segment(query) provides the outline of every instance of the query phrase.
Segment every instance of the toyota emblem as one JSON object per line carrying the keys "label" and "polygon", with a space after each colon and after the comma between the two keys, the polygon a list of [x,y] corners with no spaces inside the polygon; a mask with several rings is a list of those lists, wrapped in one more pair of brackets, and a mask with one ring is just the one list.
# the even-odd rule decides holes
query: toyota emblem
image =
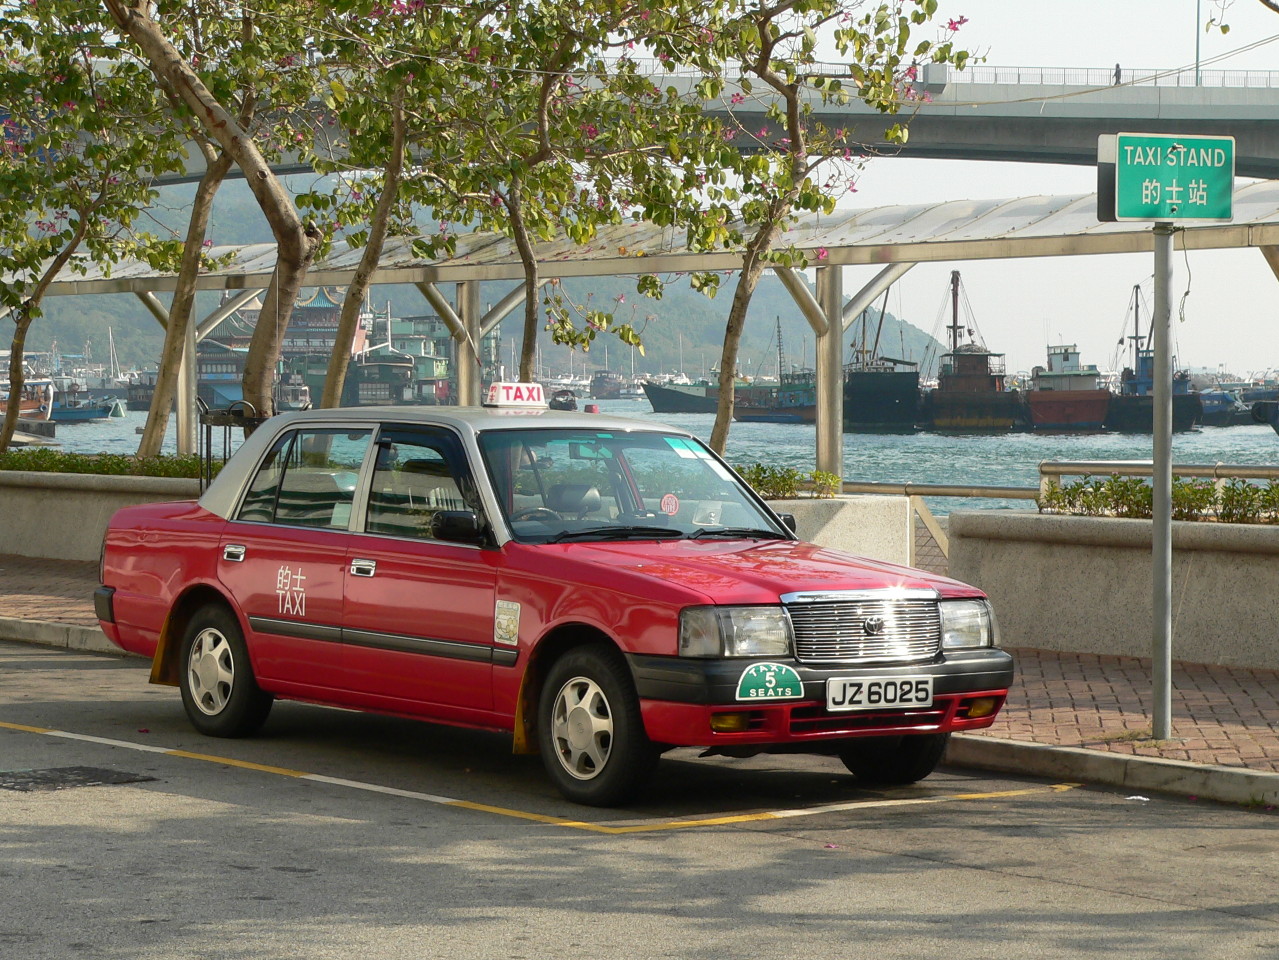
{"label": "toyota emblem", "polygon": [[876,636],[883,633],[885,626],[885,621],[883,617],[877,616],[872,616],[865,619],[863,623],[863,629],[865,634],[869,636]]}

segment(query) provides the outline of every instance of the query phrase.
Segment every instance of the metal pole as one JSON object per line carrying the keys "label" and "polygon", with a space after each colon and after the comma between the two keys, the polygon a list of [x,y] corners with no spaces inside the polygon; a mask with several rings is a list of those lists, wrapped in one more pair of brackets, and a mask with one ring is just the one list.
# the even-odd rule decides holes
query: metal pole
{"label": "metal pole", "polygon": [[826,318],[826,331],[818,335],[816,347],[816,385],[818,417],[816,427],[816,469],[842,477],[844,473],[843,462],[843,344],[841,319],[843,302],[842,266],[824,266],[817,269],[817,298]]}
{"label": "metal pole", "polygon": [[1153,229],[1154,251],[1154,311],[1152,329],[1154,346],[1153,387],[1153,503],[1152,570],[1153,574],[1152,635],[1153,696],[1152,731],[1155,740],[1171,738],[1172,582],[1171,495],[1172,479],[1172,363],[1170,349],[1172,262],[1174,226],[1170,222],[1158,222]]}
{"label": "metal pole", "polygon": [[1195,85],[1197,88],[1200,84],[1200,36],[1202,32],[1201,21],[1201,0],[1196,0],[1195,37]]}
{"label": "metal pole", "polygon": [[474,406],[481,404],[482,383],[481,378],[482,350],[480,340],[480,281],[465,281],[457,284],[457,299],[461,323],[466,332],[466,343],[458,345],[458,367],[459,405]]}

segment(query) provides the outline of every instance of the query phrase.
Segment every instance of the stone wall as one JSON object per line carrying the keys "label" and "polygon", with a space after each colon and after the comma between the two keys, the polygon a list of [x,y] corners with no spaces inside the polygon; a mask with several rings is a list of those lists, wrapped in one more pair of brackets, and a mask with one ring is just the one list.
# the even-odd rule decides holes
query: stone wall
{"label": "stone wall", "polygon": [[[984,589],[994,604],[1005,646],[1150,658],[1153,646],[1153,577],[1150,521],[1058,516],[998,511],[951,513],[949,527],[951,576]],[[1279,527],[1174,521],[1172,581],[1173,659],[1198,663],[1279,670]]]}
{"label": "stone wall", "polygon": [[798,536],[802,539],[855,555],[902,564],[910,564],[914,533],[914,521],[908,496],[846,495],[827,499],[809,498],[769,501],[769,506],[777,513],[789,513],[795,516]]}
{"label": "stone wall", "polygon": [[196,498],[199,494],[199,481],[165,478],[107,476],[15,471],[0,471],[0,553],[63,560],[98,560],[103,536],[112,513],[124,506],[150,502]]}

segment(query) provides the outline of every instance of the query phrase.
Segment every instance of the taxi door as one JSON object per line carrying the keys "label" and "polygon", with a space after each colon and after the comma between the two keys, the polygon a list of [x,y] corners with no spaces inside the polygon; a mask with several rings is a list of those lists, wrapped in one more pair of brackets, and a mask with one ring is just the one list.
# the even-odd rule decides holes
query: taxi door
{"label": "taxi door", "polygon": [[430,517],[439,510],[474,509],[476,499],[465,492],[474,490],[459,438],[446,428],[417,426],[384,429],[378,437],[361,532],[353,534],[346,577],[343,639],[350,686],[377,699],[380,709],[400,709],[466,720],[468,710],[477,721],[493,707],[491,683],[494,652],[494,608],[497,555],[474,545],[434,540],[430,534]]}
{"label": "taxi door", "polygon": [[233,521],[225,525],[219,556],[218,575],[248,620],[250,631],[247,639],[255,673],[275,691],[302,694],[309,690],[323,691],[326,698],[342,699],[337,693],[345,685],[341,636],[344,585],[350,536],[349,529],[357,477],[372,437],[372,430],[305,428],[283,434],[263,460]]}

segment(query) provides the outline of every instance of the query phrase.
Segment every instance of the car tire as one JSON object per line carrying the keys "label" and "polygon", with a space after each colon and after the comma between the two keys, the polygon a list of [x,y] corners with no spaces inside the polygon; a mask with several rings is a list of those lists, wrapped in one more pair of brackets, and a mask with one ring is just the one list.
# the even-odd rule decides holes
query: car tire
{"label": "car tire", "polygon": [[254,677],[243,635],[235,616],[225,606],[211,605],[198,610],[188,623],[182,642],[179,681],[183,704],[190,722],[201,734],[226,738],[244,737],[257,731],[267,719],[274,698],[259,688]]}
{"label": "car tire", "polygon": [[555,786],[568,800],[592,806],[612,806],[633,797],[647,781],[661,753],[645,734],[638,698],[626,663],[617,652],[600,644],[572,648],[552,664],[541,692],[538,714],[538,735],[543,764]]}
{"label": "car tire", "polygon": [[948,733],[858,738],[843,744],[838,754],[844,765],[862,782],[891,785],[902,785],[914,783],[929,776],[941,761],[950,737]]}

